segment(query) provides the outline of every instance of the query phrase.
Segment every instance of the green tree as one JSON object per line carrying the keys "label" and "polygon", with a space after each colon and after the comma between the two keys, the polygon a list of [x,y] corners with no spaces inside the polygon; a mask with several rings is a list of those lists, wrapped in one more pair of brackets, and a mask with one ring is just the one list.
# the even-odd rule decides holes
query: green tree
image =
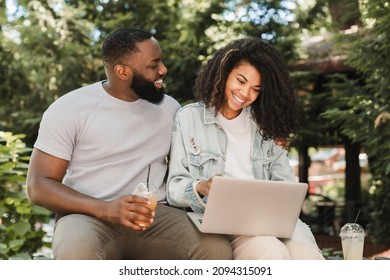
{"label": "green tree", "polygon": [[41,1],[15,1],[17,8],[14,13],[7,15],[8,22],[2,24],[1,60],[0,69],[1,73],[0,94],[0,110],[1,116],[0,130],[26,134],[28,144],[36,138],[37,129],[42,113],[49,104],[64,93],[91,81],[96,79],[99,72],[97,67],[96,56],[92,44],[94,25],[81,18],[84,14],[83,9],[76,9],[57,0]]}
{"label": "green tree", "polygon": [[[44,110],[57,98],[68,91],[104,78],[104,72],[100,57],[100,48],[102,41],[108,33],[119,27],[139,27],[153,32],[160,43],[164,52],[164,62],[169,70],[165,80],[168,93],[175,97],[183,104],[193,99],[192,90],[197,73],[201,65],[215,50],[229,41],[243,35],[259,36],[275,44],[288,57],[292,58],[291,37],[286,35],[294,33],[283,16],[291,15],[291,11],[284,3],[292,1],[267,1],[201,0],[197,1],[181,0],[160,1],[156,0],[132,1],[103,1],[55,0],[41,1],[13,0],[15,9],[2,9],[0,13],[0,74],[0,130],[27,134],[26,142],[31,145],[36,137],[39,121]],[[1,1],[0,5],[5,8],[5,1]]]}
{"label": "green tree", "polygon": [[[388,63],[389,51],[389,5],[386,1],[318,0],[307,10],[297,12],[298,23],[304,28],[304,33],[311,35],[322,35],[309,38],[323,41],[319,43],[310,45],[306,52],[301,52],[305,62],[307,82],[303,79],[300,72],[295,72],[297,84],[302,84],[300,92],[303,93],[304,116],[303,129],[294,140],[296,145],[304,147],[322,145],[325,139],[332,140],[329,136],[323,135],[322,131],[335,132],[335,143],[344,141],[353,142],[351,146],[360,145],[368,155],[370,171],[373,177],[368,200],[369,207],[363,207],[364,220],[370,237],[376,243],[389,244],[390,223],[388,223],[390,190],[389,183],[390,164],[389,141],[389,67]],[[332,62],[331,57],[340,59],[336,68],[331,69],[339,75],[330,75],[326,72],[333,63],[326,64],[321,62]],[[348,32],[343,31],[350,26]],[[313,120],[318,120],[316,126]],[[308,95],[305,88],[309,88]],[[357,173],[351,175],[358,177]],[[348,75],[342,73],[348,71]]]}
{"label": "green tree", "polygon": [[[288,23],[282,19],[282,14],[291,14],[290,10],[283,5],[283,1],[266,1],[200,0],[196,1],[186,0],[167,1],[163,2],[156,0],[132,1],[110,1],[104,2],[96,0],[89,1],[86,7],[85,19],[91,20],[99,31],[100,37],[99,45],[104,36],[118,27],[136,27],[145,29],[153,32],[161,45],[164,53],[164,62],[169,70],[165,79],[167,91],[183,104],[193,99],[192,90],[197,73],[201,65],[217,48],[242,35],[249,35],[262,37],[274,43],[282,41],[287,32],[292,32],[284,26]],[[81,2],[77,0],[68,0],[67,3],[76,7],[81,7]],[[293,49],[286,44],[283,53]]]}
{"label": "green tree", "polygon": [[388,202],[390,198],[390,144],[388,140],[390,136],[390,47],[390,6],[388,2],[379,0],[362,1],[361,9],[364,21],[364,28],[354,36],[340,38],[342,46],[347,46],[346,51],[348,55],[347,63],[358,72],[360,79],[352,81],[348,86],[343,82],[345,90],[354,91],[349,97],[343,96],[337,101],[343,104],[337,108],[330,109],[323,115],[332,122],[341,126],[341,132],[354,141],[362,144],[369,157],[369,166],[373,177],[370,192],[370,220],[368,226],[369,235],[375,243],[390,244],[390,224],[388,218],[390,214],[390,206]]}

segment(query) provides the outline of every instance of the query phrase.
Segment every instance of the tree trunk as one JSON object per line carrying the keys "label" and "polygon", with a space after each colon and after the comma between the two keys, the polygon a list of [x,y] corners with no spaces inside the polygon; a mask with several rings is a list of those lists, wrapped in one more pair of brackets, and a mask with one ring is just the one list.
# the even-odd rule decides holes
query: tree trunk
{"label": "tree trunk", "polygon": [[308,154],[308,146],[298,147],[299,161],[299,167],[298,171],[299,181],[301,182],[308,183],[309,172],[309,168],[311,164],[311,162],[310,158]]}

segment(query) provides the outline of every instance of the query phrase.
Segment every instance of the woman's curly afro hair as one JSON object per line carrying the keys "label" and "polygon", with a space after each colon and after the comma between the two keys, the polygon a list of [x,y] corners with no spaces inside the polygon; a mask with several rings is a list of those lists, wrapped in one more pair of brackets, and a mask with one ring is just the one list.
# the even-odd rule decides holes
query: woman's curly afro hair
{"label": "woman's curly afro hair", "polygon": [[203,101],[207,107],[215,107],[217,113],[225,103],[225,89],[228,76],[233,69],[243,63],[248,63],[256,68],[261,76],[261,92],[255,102],[251,104],[251,112],[254,119],[258,125],[262,134],[265,139],[272,139],[282,141],[287,141],[291,138],[291,134],[295,132],[298,127],[298,99],[292,87],[287,67],[279,54],[271,45],[256,37],[249,37],[240,39],[234,41],[217,51],[209,61],[201,69],[194,86],[194,94],[198,101]]}

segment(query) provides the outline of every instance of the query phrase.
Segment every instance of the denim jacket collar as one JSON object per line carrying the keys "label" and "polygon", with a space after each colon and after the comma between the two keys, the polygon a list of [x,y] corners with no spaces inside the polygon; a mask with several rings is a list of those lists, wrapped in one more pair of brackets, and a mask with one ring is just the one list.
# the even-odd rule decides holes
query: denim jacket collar
{"label": "denim jacket collar", "polygon": [[218,123],[216,117],[215,107],[205,107],[204,114],[204,124],[209,124]]}

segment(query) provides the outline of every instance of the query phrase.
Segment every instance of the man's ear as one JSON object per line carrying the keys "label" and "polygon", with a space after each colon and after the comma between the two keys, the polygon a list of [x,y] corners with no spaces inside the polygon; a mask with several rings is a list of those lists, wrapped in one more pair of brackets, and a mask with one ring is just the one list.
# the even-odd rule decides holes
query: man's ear
{"label": "man's ear", "polygon": [[132,71],[128,66],[117,64],[119,65],[115,65],[114,70],[115,75],[120,79],[123,80],[131,80],[133,75]]}

